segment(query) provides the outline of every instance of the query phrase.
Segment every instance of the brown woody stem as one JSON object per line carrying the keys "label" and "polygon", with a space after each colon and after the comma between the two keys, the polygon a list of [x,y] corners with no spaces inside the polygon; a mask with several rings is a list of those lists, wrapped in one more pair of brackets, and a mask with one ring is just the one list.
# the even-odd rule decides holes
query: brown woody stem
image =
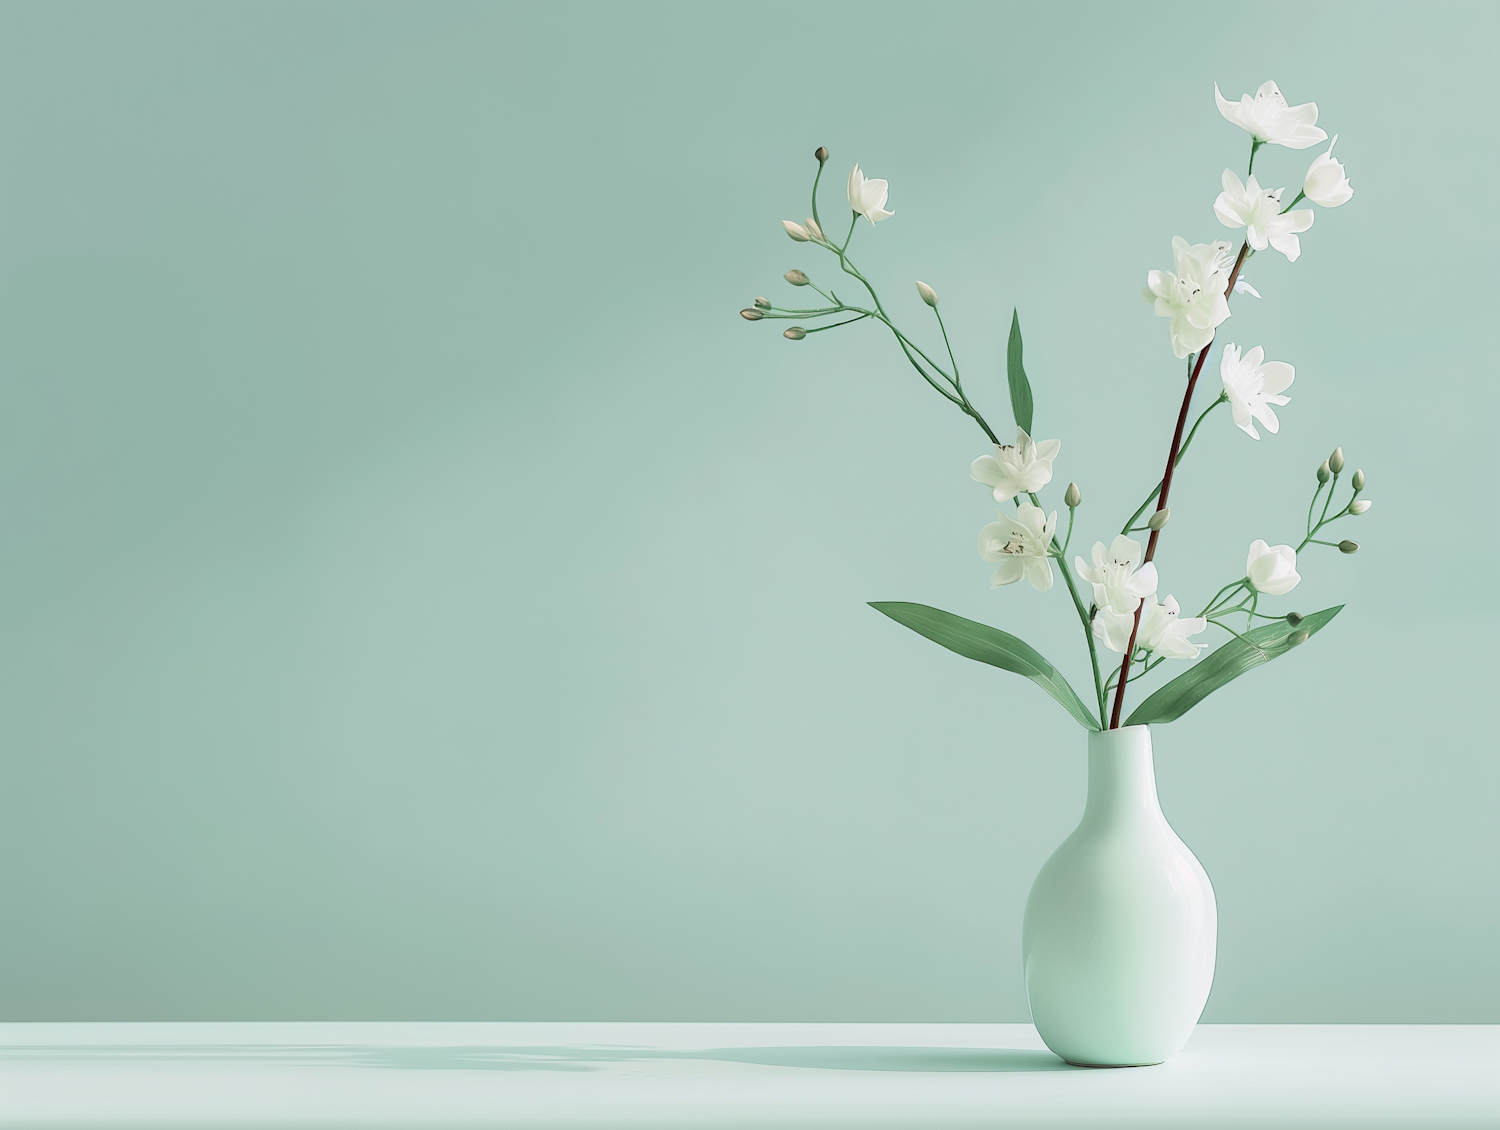
{"label": "brown woody stem", "polygon": [[[1212,338],[1200,351],[1189,377],[1176,424],[1157,502],[1156,511],[1166,508],[1174,471],[1196,383],[1213,343]],[[1122,709],[1132,656],[1135,649],[1143,604],[1143,600],[1136,608],[1130,639],[1124,654],[1111,715],[1110,729],[1119,728]],[[1248,253],[1249,245],[1247,241],[1242,244],[1226,287],[1225,298],[1229,299]],[[1161,533],[1160,529],[1152,531],[1142,563],[1152,562]]]}

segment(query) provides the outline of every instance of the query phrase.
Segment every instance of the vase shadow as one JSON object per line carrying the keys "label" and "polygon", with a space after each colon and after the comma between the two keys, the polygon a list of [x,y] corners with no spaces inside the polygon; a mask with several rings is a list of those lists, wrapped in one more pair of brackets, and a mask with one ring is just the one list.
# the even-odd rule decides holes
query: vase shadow
{"label": "vase shadow", "polygon": [[0,1062],[85,1062],[260,1063],[283,1066],[449,1071],[593,1071],[611,1063],[653,1060],[698,1060],[828,1070],[906,1072],[1022,1072],[1082,1070],[1045,1051],[1034,1049],[870,1046],[820,1046],[734,1047],[695,1050],[639,1047],[350,1045],[90,1045],[12,1046],[0,1048]]}

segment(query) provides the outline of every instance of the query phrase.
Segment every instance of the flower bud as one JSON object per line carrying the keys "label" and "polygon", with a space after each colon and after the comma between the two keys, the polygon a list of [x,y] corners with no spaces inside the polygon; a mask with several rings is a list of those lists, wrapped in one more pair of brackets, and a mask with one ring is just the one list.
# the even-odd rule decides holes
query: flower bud
{"label": "flower bud", "polygon": [[771,305],[768,299],[761,297],[757,297],[754,301],[754,306],[761,309],[768,309]]}
{"label": "flower bud", "polygon": [[1360,548],[1359,543],[1346,539],[1338,542],[1338,547],[1341,552],[1345,554],[1352,554],[1357,552]]}
{"label": "flower bud", "polygon": [[786,281],[795,286],[808,286],[810,281],[807,275],[799,269],[794,269],[785,273],[784,277]]}
{"label": "flower bud", "polygon": [[804,220],[804,226],[815,241],[828,242],[820,227],[814,219],[809,217]]}
{"label": "flower bud", "polygon": [[1289,647],[1294,647],[1299,646],[1307,641],[1310,637],[1310,633],[1305,630],[1299,630],[1290,634],[1287,639],[1287,643]]}
{"label": "flower bud", "polygon": [[788,219],[781,222],[788,236],[795,241],[802,242],[810,241],[811,235],[804,226]]}
{"label": "flower bud", "polygon": [[1069,484],[1065,496],[1065,505],[1071,509],[1078,507],[1081,503],[1081,491],[1075,481]]}
{"label": "flower bud", "polygon": [[1354,515],[1359,515],[1364,513],[1369,510],[1372,505],[1372,500],[1360,499],[1351,503],[1349,509],[1350,513]]}
{"label": "flower bud", "polygon": [[1288,624],[1294,628],[1301,624],[1304,618],[1303,615],[1297,612],[1286,613],[1285,619]]}
{"label": "flower bud", "polygon": [[1169,507],[1164,507],[1154,512],[1148,523],[1148,528],[1154,531],[1159,531],[1167,524],[1170,519],[1171,512]]}
{"label": "flower bud", "polygon": [[826,147],[820,146],[815,152],[815,157],[820,165],[828,161],[829,153]]}
{"label": "flower bud", "polygon": [[765,315],[760,309],[748,308],[740,311],[741,317],[749,321],[754,321],[763,319]]}
{"label": "flower bud", "polygon": [[1366,478],[1362,469],[1357,469],[1353,476],[1352,481],[1353,488],[1356,492],[1364,490],[1366,482]]}
{"label": "flower bud", "polygon": [[794,326],[783,331],[783,336],[791,340],[801,340],[807,336],[807,331],[801,327]]}
{"label": "flower bud", "polygon": [[1320,484],[1327,483],[1331,477],[1331,473],[1328,461],[1325,460],[1319,467],[1317,471],[1317,479]]}
{"label": "flower bud", "polygon": [[916,286],[923,301],[928,305],[935,308],[938,304],[938,298],[934,290],[927,283],[920,281],[916,281]]}
{"label": "flower bud", "polygon": [[1331,469],[1335,474],[1341,473],[1345,465],[1345,458],[1341,447],[1337,447],[1329,458],[1328,462]]}
{"label": "flower bud", "polygon": [[1338,139],[1336,134],[1327,151],[1315,158],[1305,174],[1303,192],[1310,201],[1324,207],[1337,207],[1349,200],[1354,192],[1347,178],[1344,165],[1332,157],[1332,151]]}

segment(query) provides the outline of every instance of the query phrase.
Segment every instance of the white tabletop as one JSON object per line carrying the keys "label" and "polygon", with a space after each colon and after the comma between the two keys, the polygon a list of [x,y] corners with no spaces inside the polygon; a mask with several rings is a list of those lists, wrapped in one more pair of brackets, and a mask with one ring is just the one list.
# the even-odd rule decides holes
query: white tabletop
{"label": "white tabletop", "polygon": [[1204,1025],[1178,1057],[1159,1067],[1124,1069],[1073,1069],[1045,1050],[1031,1025],[1012,1024],[464,1023],[0,1024],[0,1126],[35,1128],[260,1128],[637,1127],[641,1128],[948,1127],[1500,1127],[1500,1026]]}

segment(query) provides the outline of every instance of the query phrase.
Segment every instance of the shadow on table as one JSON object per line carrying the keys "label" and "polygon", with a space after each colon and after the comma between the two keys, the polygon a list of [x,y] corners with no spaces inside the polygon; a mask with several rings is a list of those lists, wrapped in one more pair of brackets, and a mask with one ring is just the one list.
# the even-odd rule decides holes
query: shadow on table
{"label": "shadow on table", "polygon": [[342,1045],[169,1045],[13,1046],[0,1048],[0,1062],[94,1063],[111,1062],[151,1062],[361,1068],[393,1070],[550,1071],[592,1071],[606,1064],[658,1060],[695,1060],[834,1070],[905,1072],[1023,1072],[1076,1070],[1050,1052],[1027,1049],[867,1046],[736,1047],[698,1050],[683,1050],[637,1047]]}

